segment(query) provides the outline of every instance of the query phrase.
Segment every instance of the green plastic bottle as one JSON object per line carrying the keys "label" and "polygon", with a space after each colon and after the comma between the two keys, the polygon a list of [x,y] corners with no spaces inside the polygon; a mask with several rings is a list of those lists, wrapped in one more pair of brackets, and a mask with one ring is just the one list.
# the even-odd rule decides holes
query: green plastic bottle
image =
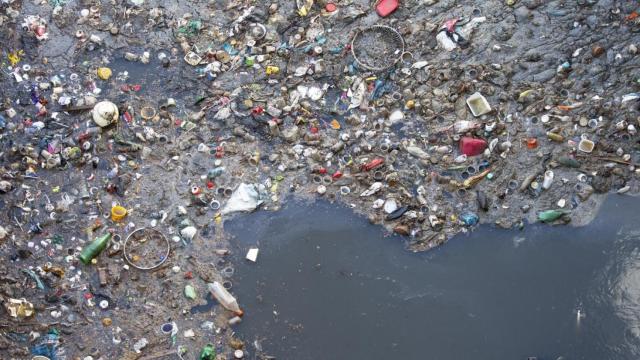
{"label": "green plastic bottle", "polygon": [[98,237],[90,244],[84,248],[78,258],[85,264],[89,264],[93,258],[97,257],[107,246],[112,236],[112,233],[107,233]]}
{"label": "green plastic bottle", "polygon": [[215,360],[216,354],[215,347],[211,344],[207,344],[202,350],[202,351],[200,355],[199,360]]}
{"label": "green plastic bottle", "polygon": [[542,222],[550,222],[554,221],[558,219],[564,215],[569,213],[569,211],[565,210],[546,210],[538,213],[538,220]]}
{"label": "green plastic bottle", "polygon": [[573,168],[578,168],[582,165],[581,164],[578,160],[568,157],[565,156],[557,158],[557,162],[562,165]]}

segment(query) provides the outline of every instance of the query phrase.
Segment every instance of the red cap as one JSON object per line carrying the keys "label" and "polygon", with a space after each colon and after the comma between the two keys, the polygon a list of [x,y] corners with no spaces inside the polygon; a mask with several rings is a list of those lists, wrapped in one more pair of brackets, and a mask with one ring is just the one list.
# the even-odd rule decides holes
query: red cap
{"label": "red cap", "polygon": [[325,10],[328,12],[333,12],[337,10],[337,6],[333,3],[327,3],[325,7]]}

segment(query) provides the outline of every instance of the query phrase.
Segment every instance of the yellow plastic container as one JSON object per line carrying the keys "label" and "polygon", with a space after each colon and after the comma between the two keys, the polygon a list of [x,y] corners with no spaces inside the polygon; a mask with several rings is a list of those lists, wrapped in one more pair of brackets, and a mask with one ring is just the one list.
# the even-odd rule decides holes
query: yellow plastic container
{"label": "yellow plastic container", "polygon": [[103,67],[101,67],[97,69],[97,74],[99,78],[103,80],[107,80],[111,77],[112,73],[112,70],[109,68]]}
{"label": "yellow plastic container", "polygon": [[272,66],[270,65],[266,67],[266,74],[269,75],[274,75],[279,74],[280,70],[280,68],[276,66]]}
{"label": "yellow plastic container", "polygon": [[127,214],[127,209],[121,206],[117,205],[112,207],[111,212],[111,219],[114,221],[121,221]]}

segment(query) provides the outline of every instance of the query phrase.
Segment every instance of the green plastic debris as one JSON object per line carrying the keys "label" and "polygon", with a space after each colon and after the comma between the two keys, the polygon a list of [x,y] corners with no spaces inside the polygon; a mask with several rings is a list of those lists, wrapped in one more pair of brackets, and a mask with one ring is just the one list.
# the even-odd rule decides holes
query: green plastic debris
{"label": "green plastic debris", "polygon": [[54,234],[52,238],[52,242],[57,245],[63,244],[64,242],[64,238],[63,236],[59,234]]}
{"label": "green plastic debris", "polygon": [[566,157],[562,156],[564,157],[559,157],[557,160],[558,163],[565,166],[573,168],[579,168],[581,165],[581,163],[575,159],[570,157]]}
{"label": "green plastic debris", "polygon": [[216,354],[215,347],[211,344],[207,344],[202,350],[202,351],[198,359],[201,360],[215,360]]}
{"label": "green plastic debris", "polygon": [[23,272],[27,274],[36,282],[38,289],[43,290],[45,289],[44,283],[43,283],[38,275],[33,271],[29,269],[22,269],[22,273]]}
{"label": "green plastic debris", "polygon": [[195,35],[199,32],[202,27],[202,22],[199,20],[190,20],[187,24],[178,28],[178,33],[184,35],[191,36]]}
{"label": "green plastic debris", "polygon": [[538,213],[538,220],[542,222],[552,222],[558,219],[564,215],[571,213],[567,210],[556,209],[558,210],[548,210],[542,211]]}
{"label": "green plastic debris", "polygon": [[192,300],[197,298],[195,297],[197,297],[195,289],[192,285],[189,284],[185,286],[184,292],[186,297]]}

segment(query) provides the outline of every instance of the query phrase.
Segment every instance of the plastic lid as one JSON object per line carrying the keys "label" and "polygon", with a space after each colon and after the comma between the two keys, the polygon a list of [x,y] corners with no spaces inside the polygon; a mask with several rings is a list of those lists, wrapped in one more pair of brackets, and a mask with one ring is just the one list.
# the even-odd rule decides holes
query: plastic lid
{"label": "plastic lid", "polygon": [[333,3],[328,3],[327,5],[326,3],[325,10],[328,12],[333,12],[337,10],[337,6]]}

